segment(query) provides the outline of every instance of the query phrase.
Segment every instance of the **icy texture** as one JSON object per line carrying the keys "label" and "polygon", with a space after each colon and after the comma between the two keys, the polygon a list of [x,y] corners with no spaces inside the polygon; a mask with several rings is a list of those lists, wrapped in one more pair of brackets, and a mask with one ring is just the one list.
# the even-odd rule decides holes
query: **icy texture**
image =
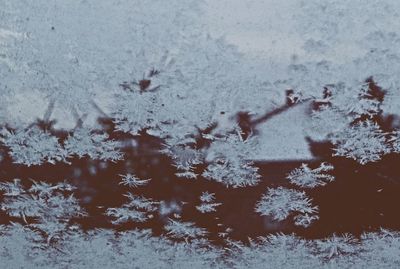
{"label": "icy texture", "polygon": [[69,157],[77,156],[80,158],[87,156],[94,159],[117,161],[123,157],[119,150],[120,146],[117,142],[108,139],[108,134],[100,134],[90,130],[78,129],[67,139],[63,145],[59,142],[57,137],[35,126],[23,130],[11,131],[4,128],[0,137],[0,141],[11,150],[11,156],[15,163],[24,164],[28,166],[35,165],[39,165],[44,163],[67,162]]}
{"label": "icy texture", "polygon": [[331,165],[326,163],[322,163],[318,168],[312,169],[308,167],[308,165],[303,163],[301,167],[294,170],[287,175],[287,178],[291,183],[301,187],[308,188],[313,188],[319,186],[323,186],[330,182],[334,180],[334,176],[324,173],[333,170],[334,167]]}
{"label": "icy texture", "polygon": [[311,222],[318,218],[309,216],[314,215],[318,212],[318,206],[312,206],[311,201],[304,192],[297,191],[280,187],[273,189],[268,189],[256,206],[255,211],[262,215],[268,215],[272,217],[276,220],[280,221],[284,220],[293,213],[298,214],[295,218],[295,224],[302,226],[309,226]]}
{"label": "icy texture", "polygon": [[197,227],[194,223],[188,222],[184,222],[177,220],[170,219],[168,224],[165,227],[167,234],[174,238],[183,239],[187,240],[192,239],[200,238],[207,234],[207,230]]}
{"label": "icy texture", "polygon": [[251,139],[243,141],[240,134],[233,134],[226,137],[215,139],[207,153],[206,160],[209,164],[206,171],[202,174],[205,178],[219,182],[220,182],[228,186],[237,187],[242,187],[255,185],[260,181],[260,176],[258,173],[258,168],[254,166],[252,161],[246,160],[246,158],[255,146],[255,141]]}
{"label": "icy texture", "polygon": [[[252,161],[253,156],[275,158],[279,149],[301,144],[303,132],[291,132],[294,126],[305,122],[310,115],[309,125],[300,126],[306,134],[320,140],[329,139],[334,145],[334,155],[353,159],[364,165],[380,160],[386,153],[399,152],[398,131],[387,133],[372,121],[380,112],[399,115],[400,26],[398,1],[282,1],[278,3],[249,1],[216,1],[208,6],[202,1],[164,1],[96,0],[70,1],[22,0],[18,1],[0,0],[0,124],[2,129],[0,142],[7,148],[14,163],[30,166],[67,161],[72,156],[114,161],[122,159],[118,144],[106,135],[96,131],[98,116],[111,117],[119,130],[136,136],[144,132],[161,139],[165,144],[163,152],[173,159],[178,170],[177,175],[192,179],[205,178],[232,188],[254,186],[262,179]],[[199,244],[208,231],[191,222],[170,219],[164,228],[166,236],[185,243],[173,243],[162,237],[152,237],[144,230],[121,233],[116,237],[114,231],[102,230],[85,233],[69,224],[70,219],[82,216],[83,211],[72,194],[73,187],[66,184],[28,183],[16,180],[12,183],[0,183],[2,211],[22,223],[0,227],[1,265],[6,268],[21,267],[124,268],[133,261],[138,268],[266,268],[283,268],[399,267],[399,234],[395,232],[365,234],[359,243],[349,236],[333,236],[324,240],[308,241],[289,235],[270,236],[247,247],[234,241],[227,252]],[[296,225],[307,227],[317,220],[316,209],[304,192],[278,187],[269,189],[256,205],[256,211],[280,221],[292,216]],[[323,87],[332,90],[332,97],[323,98],[324,106],[316,110],[304,109],[298,117],[275,118],[268,139],[263,138],[260,126],[252,126],[247,138],[237,121],[238,112],[247,112],[252,120],[284,105],[284,90],[293,89],[303,100],[320,101]],[[167,214],[180,210],[177,203],[160,202],[134,194],[128,194],[128,202],[119,207],[104,209],[114,224],[146,221],[157,211]],[[304,188],[320,187],[333,178],[323,173],[332,168],[324,165],[313,170],[303,165],[288,176],[290,182]],[[48,130],[42,130],[32,123],[42,116],[49,103],[55,103],[55,110],[48,120],[56,120],[56,127],[75,128],[75,120],[82,121],[83,127],[75,130],[62,142]],[[220,20],[218,5],[240,12],[230,17],[247,20],[256,19],[257,23],[243,23],[248,29],[228,21],[235,32],[219,23],[208,25],[207,16]],[[387,94],[383,101],[371,97],[366,79],[371,77]],[[134,188],[145,185],[148,181],[128,174],[122,177],[121,185]],[[219,204],[203,196],[197,210],[206,213],[214,212]],[[219,39],[208,33],[216,26],[228,34]],[[301,158],[306,155],[292,150],[285,158]],[[199,133],[213,124],[217,126],[208,134]],[[199,135],[207,141],[204,145],[197,145]],[[245,8],[252,9],[255,14],[245,14]],[[196,166],[205,166],[200,176]]]}
{"label": "icy texture", "polygon": [[[169,156],[173,159],[175,165],[179,172],[176,173],[177,176],[182,178],[193,179],[197,178],[198,174],[194,173],[193,170],[195,166],[204,162],[204,154],[202,151],[194,149],[184,144],[189,140],[185,139],[180,141],[178,145],[174,146],[166,145],[165,149],[161,150],[161,152]],[[179,144],[183,142],[183,146]],[[188,138],[191,140],[193,139]]]}
{"label": "icy texture", "polygon": [[129,199],[129,202],[118,208],[108,208],[106,211],[106,215],[111,217],[113,219],[112,222],[114,224],[121,224],[125,222],[131,221],[136,222],[143,222],[153,217],[152,213],[158,209],[158,202],[136,195],[130,193],[125,196]]}
{"label": "icy texture", "polygon": [[207,192],[203,192],[201,196],[200,197],[201,204],[197,206],[196,205],[196,209],[202,213],[206,213],[215,212],[217,211],[217,207],[221,205],[221,203],[215,203],[215,195],[212,193]]}
{"label": "icy texture", "polygon": [[151,179],[142,180],[135,176],[136,175],[129,174],[128,174],[120,176],[122,177],[120,184],[123,185],[133,188],[135,188],[146,185],[150,180]]}
{"label": "icy texture", "polygon": [[122,154],[119,150],[120,146],[118,142],[108,139],[108,135],[103,133],[97,133],[93,130],[80,128],[75,130],[72,135],[68,137],[63,146],[70,156],[76,155],[80,158],[87,156],[95,160],[109,160],[114,161],[119,160],[123,158]]}
{"label": "icy texture", "polygon": [[380,160],[384,154],[388,153],[392,150],[385,138],[386,134],[381,131],[378,125],[370,121],[358,123],[354,126],[341,132],[334,134],[332,140],[335,146],[335,151],[334,155],[339,156],[345,156],[358,161],[359,163],[363,164]]}
{"label": "icy texture", "polygon": [[336,236],[338,235],[333,235],[333,236],[324,240],[317,240],[316,243],[317,248],[320,255],[325,256],[329,259],[339,255],[343,255],[356,254],[358,250],[355,246],[356,240],[350,235],[344,235],[340,237]]}
{"label": "icy texture", "polygon": [[33,185],[28,189],[22,187],[19,183],[20,182],[17,178],[13,184],[9,183],[1,183],[0,188],[6,197],[1,205],[1,209],[11,216],[22,219],[28,229],[42,232],[45,236],[48,243],[55,239],[62,239],[62,235],[67,232],[69,226],[69,220],[74,217],[82,216],[84,213],[78,202],[71,193],[74,188],[68,184],[60,183],[56,185],[52,185],[41,182],[33,182]]}
{"label": "icy texture", "polygon": [[11,150],[11,155],[15,163],[20,163],[28,166],[35,165],[39,165],[47,162],[52,163],[59,161],[65,161],[68,154],[66,150],[60,145],[57,138],[43,131],[36,127],[23,130],[9,131],[4,128],[0,137],[0,141]]}

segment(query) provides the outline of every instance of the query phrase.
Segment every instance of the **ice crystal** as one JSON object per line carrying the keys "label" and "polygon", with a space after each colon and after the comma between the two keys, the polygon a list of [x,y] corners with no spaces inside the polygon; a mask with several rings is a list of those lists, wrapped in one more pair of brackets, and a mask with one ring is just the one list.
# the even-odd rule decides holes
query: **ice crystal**
{"label": "ice crystal", "polygon": [[[303,215],[313,215],[318,212],[318,207],[311,204],[311,199],[308,198],[304,192],[288,189],[281,187],[276,188],[269,188],[266,193],[262,197],[260,201],[256,204],[255,211],[262,215],[267,215],[272,217],[276,220],[281,221],[287,218],[290,214]],[[307,217],[297,217],[296,223],[303,226],[308,220],[313,221],[309,216]]]}
{"label": "ice crystal", "polygon": [[64,145],[65,149],[71,157],[75,155],[81,158],[88,155],[91,159],[108,160],[114,161],[122,159],[122,154],[119,149],[121,147],[117,141],[110,140],[107,134],[103,133],[98,133],[94,131],[83,128],[79,128],[73,132],[73,134],[69,136]]}
{"label": "ice crystal", "polygon": [[333,235],[333,236],[323,240],[317,240],[316,243],[319,254],[320,253],[328,258],[332,258],[339,255],[354,254],[357,252],[356,240],[351,235],[347,234],[344,235],[340,237],[336,235]]}
{"label": "ice crystal", "polygon": [[206,191],[207,192],[203,192],[200,197],[200,201],[203,202],[211,202],[215,200],[215,195],[214,193],[210,193]]}
{"label": "ice crystal", "polygon": [[144,222],[149,219],[146,213],[141,211],[135,210],[137,209],[126,207],[128,206],[124,206],[120,208],[108,208],[106,212],[106,215],[114,219],[112,222],[114,224],[121,224],[129,221],[138,222]]}
{"label": "ice crystal", "polygon": [[181,239],[189,240],[190,239],[195,239],[200,237],[204,237],[207,233],[207,231],[206,230],[202,228],[196,227],[194,223],[188,222],[182,222],[177,220],[169,219],[169,221],[167,225],[165,225],[164,229],[166,230],[168,235],[174,238]]}
{"label": "ice crystal", "polygon": [[48,133],[43,131],[36,127],[32,127],[27,129],[14,131],[8,131],[7,129],[3,128],[0,140],[4,145],[10,148],[10,154],[15,163],[24,164],[28,166],[35,165],[39,165],[47,162],[54,163],[57,161],[65,161],[68,154],[66,150],[62,148],[57,138]]}
{"label": "ice crystal", "polygon": [[135,195],[129,193],[125,195],[129,200],[129,202],[125,204],[118,208],[108,208],[105,214],[113,219],[112,222],[114,224],[122,224],[129,221],[138,222],[144,222],[153,217],[152,211],[153,212],[157,211],[159,202],[154,201],[151,199],[145,198],[141,196]]}
{"label": "ice crystal", "polygon": [[214,193],[205,192],[204,191],[200,197],[201,204],[197,206],[196,205],[196,209],[202,213],[207,213],[214,212],[218,209],[215,208],[221,205],[221,203],[216,203],[214,202],[215,198]]}
{"label": "ice crystal", "polygon": [[[2,210],[6,211],[9,215],[23,220],[25,224],[33,229],[38,229],[46,234],[48,240],[65,232],[70,218],[82,216],[85,212],[80,207],[78,202],[71,193],[74,188],[70,185],[66,183],[50,184],[43,182],[34,182],[32,186],[28,189],[24,189],[20,188],[18,195],[7,186],[2,185],[1,190],[5,191],[6,197],[1,205]],[[19,181],[14,181],[14,185]],[[31,221],[31,219],[36,219],[36,221]]]}
{"label": "ice crystal", "polygon": [[305,228],[309,227],[312,223],[319,219],[319,216],[315,214],[309,214],[308,213],[304,214],[298,215],[294,217],[294,221],[295,225],[304,227]]}
{"label": "ice crystal", "polygon": [[287,178],[291,183],[304,188],[313,188],[319,186],[323,186],[330,182],[334,181],[334,176],[330,175],[326,173],[334,169],[334,167],[327,163],[323,163],[317,168],[313,169],[309,168],[308,164],[303,163],[300,168],[296,168],[287,175]]}
{"label": "ice crystal", "polygon": [[116,111],[113,116],[118,130],[126,132],[136,135],[145,128],[155,128],[160,125],[164,121],[168,122],[168,117],[167,119],[168,111],[163,111],[162,102],[157,93],[145,93],[143,94],[135,92],[129,92],[119,98],[120,102]]}
{"label": "ice crystal", "polygon": [[332,137],[332,141],[335,145],[334,152],[335,150],[334,156],[342,156],[353,159],[364,165],[369,162],[375,162],[381,159],[384,154],[391,152],[391,148],[386,139],[386,134],[381,130],[377,124],[370,121],[366,121],[357,123],[353,126],[335,134]]}
{"label": "ice crystal", "polygon": [[119,184],[134,188],[135,188],[147,185],[151,179],[142,180],[135,176],[136,175],[129,174],[125,174],[127,175],[121,175],[122,178],[120,183]]}
{"label": "ice crystal", "polygon": [[258,168],[254,167],[252,162],[238,161],[232,161],[220,159],[216,159],[213,163],[208,165],[207,170],[201,175],[206,178],[218,182],[222,183],[228,187],[232,186],[233,188],[239,187],[243,187],[256,185],[259,181],[261,176],[258,173]]}
{"label": "ice crystal", "polygon": [[[342,93],[337,93],[338,95],[342,94],[341,98],[335,97],[339,99],[335,103],[344,108],[346,112],[354,117],[358,117],[362,115],[366,115],[370,118],[374,115],[378,114],[381,110],[381,102],[373,97],[370,93],[369,83],[364,83],[366,84],[361,85],[361,89],[357,95],[354,94],[355,90],[351,89],[347,89]],[[345,98],[348,100],[343,100]],[[335,100],[335,98],[332,99]]]}
{"label": "ice crystal", "polygon": [[10,148],[10,154],[15,163],[20,163],[29,166],[42,164],[46,162],[53,163],[62,161],[67,162],[69,157],[77,156],[81,158],[87,156],[93,159],[108,160],[114,161],[122,159],[122,154],[119,150],[120,146],[118,142],[108,139],[108,134],[101,134],[85,129],[79,129],[69,136],[63,145],[59,143],[58,138],[50,133],[43,131],[37,127],[33,126],[24,130],[20,130],[13,132],[3,128],[0,140],[5,145]]}
{"label": "ice crystal", "polygon": [[252,149],[254,141],[250,139],[243,141],[239,134],[231,134],[226,137],[213,141],[208,151],[206,161],[209,162],[206,171],[203,172],[202,176],[208,179],[216,181],[235,188],[255,185],[259,182],[261,177],[258,173],[258,168],[254,166],[252,161],[246,160],[246,156]]}
{"label": "ice crystal", "polygon": [[204,159],[203,153],[197,150],[185,145],[180,145],[172,146],[167,144],[161,152],[168,155],[172,157],[174,164],[178,171],[176,174],[178,177],[190,179],[196,179],[198,175],[193,171],[196,165],[203,163]]}
{"label": "ice crystal", "polygon": [[14,179],[13,182],[8,182],[0,183],[0,189],[3,193],[4,196],[14,196],[16,197],[25,192],[22,185],[21,184],[21,180],[19,179]]}

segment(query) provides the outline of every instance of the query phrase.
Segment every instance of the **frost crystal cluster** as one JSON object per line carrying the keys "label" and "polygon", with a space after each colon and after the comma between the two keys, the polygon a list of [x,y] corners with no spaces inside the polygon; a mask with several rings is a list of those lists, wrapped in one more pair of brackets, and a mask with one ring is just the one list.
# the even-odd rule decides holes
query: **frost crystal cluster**
{"label": "frost crystal cluster", "polygon": [[106,215],[114,219],[112,222],[114,224],[121,224],[125,222],[131,221],[136,222],[143,222],[149,219],[153,216],[151,212],[157,211],[158,202],[156,202],[151,199],[149,199],[129,193],[125,196],[129,199],[129,202],[118,208],[107,208]]}
{"label": "frost crystal cluster", "polygon": [[4,145],[9,147],[11,151],[11,155],[15,162],[28,165],[39,165],[46,162],[53,163],[57,161],[65,161],[68,154],[59,143],[57,138],[35,127],[29,129],[17,131],[16,132],[3,129],[0,140]]}
{"label": "frost crystal cluster", "polygon": [[215,208],[221,205],[221,203],[216,203],[214,202],[215,198],[213,193],[203,192],[201,196],[200,197],[201,204],[197,206],[196,205],[196,209],[202,213],[205,213],[214,212],[218,209]]}
{"label": "frost crystal cluster", "polygon": [[80,158],[87,156],[92,159],[99,160],[109,160],[114,161],[119,160],[123,158],[122,154],[119,150],[120,146],[118,142],[108,139],[108,135],[104,133],[96,133],[96,131],[80,128],[76,130],[71,134],[65,142],[64,147],[70,156],[76,155]]}
{"label": "frost crystal cluster", "polygon": [[296,168],[287,175],[287,178],[291,183],[304,188],[313,188],[319,186],[323,186],[330,182],[334,180],[333,176],[323,172],[329,172],[335,168],[331,165],[326,163],[322,163],[318,168],[311,169],[307,164],[303,163],[300,168]]}
{"label": "frost crystal cluster", "polygon": [[268,189],[256,206],[255,211],[260,214],[273,217],[276,220],[280,221],[284,220],[291,215],[295,214],[295,224],[297,225],[306,227],[310,225],[312,221],[318,219],[318,216],[314,215],[318,212],[318,206],[312,206],[311,200],[308,198],[304,192],[297,191],[280,187],[273,189]]}
{"label": "frost crystal cluster", "polygon": [[72,135],[68,137],[64,144],[61,144],[57,137],[48,132],[42,130],[35,126],[24,130],[12,131],[3,128],[0,140],[5,146],[10,147],[11,155],[15,163],[24,164],[28,166],[35,165],[39,165],[47,162],[53,164],[61,161],[68,162],[68,158],[75,156],[82,157],[87,156],[93,159],[108,160],[114,161],[122,158],[122,154],[119,150],[120,147],[117,142],[108,139],[108,134],[99,134],[92,131],[81,129],[74,131]]}
{"label": "frost crystal cluster", "polygon": [[199,228],[193,223],[189,222],[183,222],[176,220],[170,219],[168,224],[164,227],[169,235],[175,238],[182,239],[194,239],[203,237],[207,233],[205,229]]}
{"label": "frost crystal cluster", "polygon": [[30,188],[24,188],[20,183],[20,179],[15,179],[13,183],[1,183],[0,188],[5,198],[0,208],[13,217],[22,219],[28,228],[42,232],[48,242],[56,237],[61,237],[63,233],[66,233],[70,227],[69,222],[71,218],[82,216],[84,213],[78,202],[71,193],[75,189],[71,185],[63,183],[52,185],[42,182],[33,182]]}
{"label": "frost crystal cluster", "polygon": [[363,164],[380,160],[384,154],[391,152],[391,148],[388,144],[385,138],[386,134],[382,132],[378,125],[370,121],[358,123],[354,126],[341,132],[335,134],[332,139],[335,146],[335,156],[345,156],[353,159]]}
{"label": "frost crystal cluster", "polygon": [[219,182],[220,182],[228,186],[237,187],[254,186],[260,181],[260,176],[258,173],[258,167],[253,166],[253,162],[245,159],[247,154],[249,154],[254,146],[254,141],[248,140],[243,140],[239,134],[231,134],[229,136],[217,139],[213,142],[208,150],[206,160],[210,162],[207,167],[206,171],[202,174],[205,178]]}
{"label": "frost crystal cluster", "polygon": [[121,175],[122,178],[120,183],[119,184],[127,186],[133,188],[135,188],[146,185],[150,180],[151,179],[144,180],[140,179],[136,176],[131,174]]}

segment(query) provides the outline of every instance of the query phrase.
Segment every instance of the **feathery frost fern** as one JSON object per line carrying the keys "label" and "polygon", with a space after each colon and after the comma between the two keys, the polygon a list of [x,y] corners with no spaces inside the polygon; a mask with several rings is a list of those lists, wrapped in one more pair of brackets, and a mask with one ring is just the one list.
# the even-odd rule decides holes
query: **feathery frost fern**
{"label": "feathery frost fern", "polygon": [[281,187],[276,188],[269,188],[266,193],[262,196],[260,201],[256,204],[255,211],[261,215],[271,216],[274,219],[280,221],[284,220],[288,217],[293,214],[295,215],[295,223],[296,225],[308,227],[314,220],[319,218],[315,215],[318,211],[318,206],[312,206],[311,199],[308,198],[304,192],[289,189]]}

